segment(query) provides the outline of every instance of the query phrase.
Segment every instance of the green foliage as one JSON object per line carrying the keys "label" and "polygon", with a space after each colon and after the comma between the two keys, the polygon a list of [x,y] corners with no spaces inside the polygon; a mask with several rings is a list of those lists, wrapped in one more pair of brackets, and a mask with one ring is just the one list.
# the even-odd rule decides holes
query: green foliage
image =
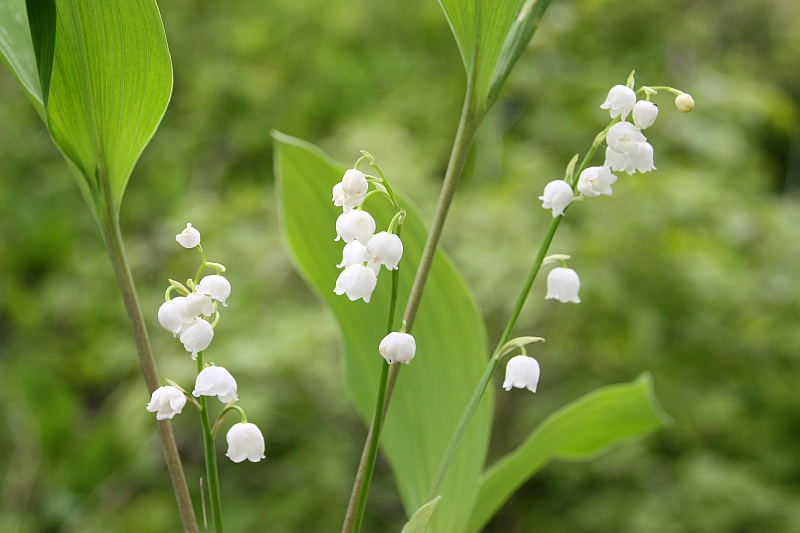
{"label": "green foliage", "polygon": [[[395,389],[382,437],[382,445],[391,464],[407,511],[411,514],[426,503],[424,499],[450,437],[486,364],[486,338],[479,314],[459,276],[444,255],[439,253],[434,262],[413,333],[420,349],[412,365],[402,370]],[[286,240],[301,271],[335,315],[342,331],[348,388],[362,417],[368,421],[374,409],[381,366],[386,364],[376,349],[386,332],[391,289],[389,276],[384,273],[368,305],[335,295],[332,290],[339,272],[334,266],[341,260],[342,242],[333,242],[336,218],[341,211],[330,202],[330,189],[339,181],[346,167],[333,162],[317,149],[296,139],[276,133],[276,175]],[[468,517],[463,510],[471,508],[476,495],[488,440],[493,393],[487,391],[441,488],[442,502],[438,507],[431,531],[461,531]],[[409,206],[402,233],[404,248],[400,271],[398,306],[402,309],[408,296],[427,232],[415,210]],[[388,225],[391,215],[388,204],[379,198],[366,205],[380,227]]]}
{"label": "green foliage", "polygon": [[535,430],[515,451],[502,458],[490,468],[482,481],[476,507],[473,511],[468,530],[480,531],[512,493],[537,472],[549,459],[558,457],[569,460],[584,460],[595,456],[622,442],[642,437],[659,428],[666,419],[655,399],[650,376],[645,375],[631,384],[608,386],[594,391],[551,414]]}
{"label": "green foliage", "polygon": [[474,80],[476,101],[481,112],[488,110],[496,99],[515,64],[528,44],[551,0],[502,0],[487,4],[479,0],[439,0],[456,39],[468,76]]}
{"label": "green foliage", "polygon": [[400,533],[426,533],[436,509],[441,501],[442,496],[438,496],[421,507],[415,512],[404,526]]}
{"label": "green foliage", "polygon": [[36,54],[33,46],[25,0],[9,0],[0,4],[0,26],[3,30],[0,34],[0,59],[9,71],[13,75],[30,99],[40,116],[44,118],[43,96],[40,81],[40,72],[37,67]]}
{"label": "green foliage", "polygon": [[[13,40],[2,42],[6,63],[32,98],[43,105],[46,123],[54,142],[69,162],[82,193],[97,217],[103,209],[106,187],[114,212],[118,212],[124,191],[135,163],[157,128],[171,96],[172,84],[171,63],[160,15],[154,0],[112,1],[90,6],[84,2],[31,0],[28,5],[30,29],[11,23]],[[6,20],[23,20],[24,6],[20,2],[2,12]]]}
{"label": "green foliage", "polygon": [[[656,149],[656,173],[619,179],[612,196],[576,206],[560,229],[552,252],[569,253],[582,278],[582,303],[573,307],[543,301],[544,285],[537,282],[516,334],[545,335],[548,343],[528,348],[542,365],[542,382],[532,402],[527,390],[498,394],[489,463],[520,444],[546,415],[601,385],[632,380],[645,369],[653,374],[659,399],[676,422],[655,436],[584,463],[551,462],[517,492],[486,527],[486,532],[641,532],[800,531],[800,471],[796,449],[800,433],[800,329],[800,286],[796,281],[800,236],[796,145],[800,111],[800,21],[794,0],[722,3],[580,0],[553,3],[481,132],[445,231],[444,247],[473,293],[495,340],[546,220],[536,198],[547,181],[563,176],[565,164],[608,118],[598,108],[606,91],[635,68],[642,82],[673,84],[692,93],[698,105],[690,115],[674,114],[668,98],[656,98],[662,113],[647,135]],[[214,342],[239,380],[250,418],[265,430],[268,460],[256,465],[234,465],[220,456],[226,523],[234,531],[275,533],[337,530],[364,437],[363,423],[346,402],[336,324],[298,277],[281,243],[272,187],[271,127],[311,140],[343,162],[367,147],[429,220],[463,94],[463,68],[440,8],[430,0],[400,2],[261,0],[225,4],[203,0],[176,0],[160,4],[175,65],[175,97],[125,193],[122,223],[162,374],[190,386],[186,354],[154,319],[166,278],[192,268],[171,239],[189,220],[202,230],[205,248],[228,266],[235,293]],[[25,93],[12,76],[0,71],[0,313],[2,400],[0,432],[0,531],[37,532],[161,533],[180,530],[163,470],[127,323],[95,225]],[[385,462],[379,461],[363,531],[396,532],[406,523]],[[202,474],[196,417],[188,410],[173,422],[194,491]]]}

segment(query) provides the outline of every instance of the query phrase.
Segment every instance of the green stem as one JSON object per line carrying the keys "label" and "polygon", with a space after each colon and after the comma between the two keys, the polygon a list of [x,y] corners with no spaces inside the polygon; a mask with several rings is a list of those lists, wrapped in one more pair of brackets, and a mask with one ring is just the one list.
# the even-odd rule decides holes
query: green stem
{"label": "green stem", "polygon": [[[102,209],[97,210],[97,220],[122,297],[132,330],[144,379],[149,393],[161,386],[143,316],[123,244],[117,215],[109,189],[104,187],[105,191],[102,201]],[[157,421],[157,425],[162,448],[184,530],[188,533],[199,533],[197,522],[179,454],[169,420]],[[107,184],[109,180],[98,177],[98,182]]]}
{"label": "green stem", "polygon": [[[206,475],[210,505],[211,521],[216,533],[223,533],[223,528],[221,503],[214,437],[209,418],[207,404],[207,397],[203,395],[199,400],[201,408],[201,421],[203,433],[204,451],[206,470]],[[198,373],[203,370],[203,358],[202,353],[198,353],[197,361]]]}
{"label": "green stem", "polygon": [[[440,486],[456,452],[465,432],[490,380],[502,357],[501,350],[509,340],[533,285],[548,251],[558,227],[564,215],[553,218],[540,246],[532,266],[514,305],[508,322],[487,365],[486,369],[469,402],[458,424],[444,453],[425,500],[430,501],[436,496]],[[577,177],[588,165],[601,143],[594,143],[570,178],[570,184],[574,190],[577,185]]]}
{"label": "green stem", "polygon": [[500,351],[510,338],[512,332],[551,243],[557,228],[563,216],[559,216],[553,219],[543,240],[528,276],[519,294],[506,327],[498,342],[495,350],[487,365],[484,373],[460,419],[458,424],[444,453],[430,487],[425,501],[431,501],[436,495],[474,413],[494,372],[499,364],[501,357]]}
{"label": "green stem", "polygon": [[[385,412],[384,408],[389,370],[391,366],[383,362],[375,408],[356,476],[342,529],[343,533],[358,532],[363,521],[363,516],[372,476],[374,469]],[[387,333],[394,331],[394,319],[399,283],[399,270],[395,269],[392,273],[392,289],[387,329]],[[399,235],[401,227],[397,229]]]}

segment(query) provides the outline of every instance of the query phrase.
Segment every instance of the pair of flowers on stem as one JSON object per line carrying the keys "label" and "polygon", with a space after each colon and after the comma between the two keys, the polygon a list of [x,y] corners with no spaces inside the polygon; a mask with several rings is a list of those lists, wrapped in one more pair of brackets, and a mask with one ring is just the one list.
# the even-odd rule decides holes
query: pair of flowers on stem
{"label": "pair of flowers on stem", "polygon": [[[165,303],[160,306],[158,314],[159,323],[181,341],[185,350],[191,353],[192,359],[197,359],[211,343],[219,317],[218,305],[227,306],[226,302],[231,292],[230,282],[221,274],[226,270],[222,264],[208,262],[200,245],[201,235],[190,223],[177,237],[176,241],[185,248],[199,250],[201,257],[201,265],[195,277],[184,284],[171,280],[165,295]],[[198,362],[200,366],[191,395],[176,383],[169,380],[170,385],[161,386],[153,392],[146,410],[156,413],[157,420],[171,419],[182,411],[187,401],[191,401],[206,416],[204,404],[199,403],[195,398],[208,397],[217,397],[225,406],[217,419],[211,435],[216,434],[225,416],[231,411],[237,411],[241,420],[230,428],[225,436],[228,444],[227,456],[234,462],[241,462],[247,459],[255,463],[264,458],[265,442],[262,434],[256,425],[248,422],[244,410],[237,405],[237,382],[228,370],[220,366],[203,365],[201,358]],[[199,278],[207,268],[213,268],[217,273]],[[173,292],[177,292],[179,296],[171,297]]]}

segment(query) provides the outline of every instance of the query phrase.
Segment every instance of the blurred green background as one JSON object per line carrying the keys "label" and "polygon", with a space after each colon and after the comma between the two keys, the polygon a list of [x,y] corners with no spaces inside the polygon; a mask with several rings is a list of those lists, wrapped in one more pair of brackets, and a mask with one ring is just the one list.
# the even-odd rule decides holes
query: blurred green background
{"label": "blurred green background", "polygon": [[[795,1],[555,1],[480,133],[442,241],[475,294],[495,340],[550,217],[536,198],[547,181],[561,177],[571,154],[584,151],[608,117],[599,107],[609,89],[636,68],[639,84],[675,86],[693,94],[698,107],[688,116],[677,112],[667,94],[657,96],[662,115],[646,135],[655,148],[657,172],[620,178],[613,194],[569,212],[551,251],[570,254],[583,282],[580,306],[543,301],[543,283],[537,283],[517,332],[548,338],[534,353],[543,367],[539,393],[500,393],[490,460],[512,448],[547,414],[599,385],[631,380],[646,369],[654,375],[658,396],[675,423],[654,436],[583,464],[552,463],[521,489],[486,530],[496,532],[800,532],[800,280],[800,5]],[[430,216],[452,142],[464,88],[462,65],[446,22],[434,0],[400,2],[264,0],[228,3],[174,0],[160,4],[174,62],[175,86],[171,107],[132,177],[122,209],[123,230],[162,376],[190,385],[195,371],[185,351],[155,320],[168,278],[186,279],[196,267],[196,258],[172,240],[188,220],[201,230],[209,259],[225,263],[234,290],[212,348],[239,380],[241,403],[267,436],[267,460],[255,465],[220,462],[227,529],[239,532],[335,532],[340,525],[365,431],[345,396],[336,325],[295,273],[280,240],[274,195],[270,130],[274,128],[317,143],[345,164],[355,160],[360,149],[372,151],[391,180]],[[38,118],[7,72],[0,83],[0,532],[172,532],[180,529],[128,324],[95,222]],[[385,463],[379,464],[364,531],[398,531],[404,519]],[[194,494],[202,471],[202,443],[196,417],[189,408],[173,422]]]}

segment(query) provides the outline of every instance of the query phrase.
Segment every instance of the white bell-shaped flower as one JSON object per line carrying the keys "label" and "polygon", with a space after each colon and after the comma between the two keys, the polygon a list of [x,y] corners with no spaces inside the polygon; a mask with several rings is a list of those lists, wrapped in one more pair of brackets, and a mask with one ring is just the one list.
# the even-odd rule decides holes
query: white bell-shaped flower
{"label": "white bell-shaped flower", "polygon": [[645,142],[640,145],[640,153],[634,159],[635,169],[641,173],[645,173],[657,169],[654,165],[654,151],[652,146],[647,142]]}
{"label": "white bell-shaped flower", "polygon": [[211,324],[200,318],[195,318],[185,326],[180,333],[180,340],[183,344],[185,349],[192,354],[192,359],[196,359],[198,353],[204,350],[209,346],[214,334]]}
{"label": "white bell-shaped flower", "polygon": [[682,93],[675,98],[675,104],[678,110],[682,112],[687,112],[691,111],[694,107],[694,101],[691,95],[687,93]]}
{"label": "white bell-shaped flower", "polygon": [[540,367],[538,361],[531,357],[524,355],[519,355],[510,359],[507,364],[503,387],[506,391],[510,391],[512,387],[521,388],[526,388],[532,392],[536,392],[537,387],[540,375]]}
{"label": "white bell-shaped flower", "polygon": [[577,188],[579,192],[588,198],[604,195],[611,196],[612,192],[611,185],[617,181],[617,178],[608,167],[588,167],[582,171],[579,177]]}
{"label": "white bell-shaped flower", "polygon": [[152,393],[150,402],[146,406],[147,411],[156,413],[157,420],[161,420],[172,419],[175,414],[180,414],[186,403],[186,398],[183,392],[172,386],[161,386]]}
{"label": "white bell-shaped flower", "polygon": [[368,189],[368,183],[364,174],[360,171],[356,169],[348,169],[341,180],[343,193],[350,197],[359,197],[363,198],[366,194]]}
{"label": "white bell-shaped flower", "polygon": [[214,311],[213,303],[211,298],[209,295],[196,292],[192,292],[187,296],[185,305],[186,313],[193,317],[199,317],[201,314],[205,316],[210,316]]}
{"label": "white bell-shaped flower", "polygon": [[379,343],[379,352],[389,364],[398,363],[403,363],[407,364],[415,357],[416,345],[414,337],[409,333],[391,332]]}
{"label": "white bell-shaped flower", "polygon": [[657,105],[651,102],[643,100],[640,100],[634,105],[632,113],[634,124],[641,129],[645,129],[651,126],[655,121],[658,115],[658,109]]}
{"label": "white bell-shaped flower", "polygon": [[394,270],[398,268],[398,264],[403,254],[403,243],[397,235],[383,231],[376,234],[370,239],[366,246],[366,261],[372,265],[385,265],[388,270]]}
{"label": "white bell-shaped flower", "polygon": [[221,303],[225,306],[227,298],[231,295],[231,286],[229,281],[224,277],[220,275],[208,275],[201,279],[197,286],[197,293],[204,294]]}
{"label": "white bell-shaped flower", "polygon": [[190,249],[199,245],[201,239],[201,235],[197,229],[193,228],[191,223],[187,223],[186,227],[180,234],[176,235],[176,241],[185,248]]}
{"label": "white bell-shaped flower", "polygon": [[563,303],[581,303],[578,294],[580,286],[580,281],[578,275],[573,269],[561,267],[556,267],[548,273],[546,299],[556,299]]}
{"label": "white bell-shaped flower", "polygon": [[342,254],[342,263],[335,265],[339,268],[346,268],[352,265],[359,264],[363,264],[366,260],[366,246],[362,245],[359,241],[355,240],[344,246]]}
{"label": "white bell-shaped flower", "polygon": [[362,299],[367,303],[369,302],[377,283],[377,275],[373,269],[359,264],[355,264],[349,266],[342,271],[337,279],[334,291],[337,295],[346,294],[351,301]]}
{"label": "white bell-shaped flower", "polygon": [[337,182],[339,183],[335,184],[332,190],[332,200],[335,206],[343,206],[346,200],[346,196],[342,188],[342,182]]}
{"label": "white bell-shaped flower", "polygon": [[610,89],[606,99],[600,107],[609,110],[611,118],[615,118],[621,115],[621,120],[625,120],[627,116],[632,110],[636,102],[636,94],[632,89],[624,85],[616,85]]}
{"label": "white bell-shaped flower", "polygon": [[263,435],[257,426],[251,423],[244,423],[240,422],[233,425],[227,432],[226,439],[228,446],[226,456],[236,463],[240,463],[246,459],[252,462],[258,462],[265,457],[265,443]]}
{"label": "white bell-shaped flower", "polygon": [[627,156],[635,156],[639,154],[640,150],[640,145],[647,140],[638,127],[628,122],[619,122],[610,127],[606,135],[606,140],[608,147]]}
{"label": "white bell-shaped flower", "polygon": [[182,296],[173,298],[161,305],[158,311],[158,319],[162,327],[173,333],[173,336],[177,336],[186,324],[192,321],[193,316],[187,313],[186,308],[186,302],[187,298]]}
{"label": "white bell-shaped flower", "polygon": [[207,396],[216,396],[222,403],[226,403],[237,400],[237,384],[234,378],[225,368],[217,366],[208,366],[198,374],[196,379],[195,388],[192,393],[194,397]]}
{"label": "white bell-shaped flower", "polygon": [[548,183],[545,187],[543,195],[538,198],[543,202],[542,207],[546,209],[552,209],[552,214],[553,218],[563,215],[565,208],[573,201],[574,193],[570,185],[563,180],[555,180]]}
{"label": "white bell-shaped flower", "polygon": [[357,239],[361,244],[366,246],[376,229],[376,225],[374,220],[368,212],[361,210],[352,210],[341,215],[337,218],[336,224],[337,236],[336,240],[342,239],[345,243],[349,243]]}

